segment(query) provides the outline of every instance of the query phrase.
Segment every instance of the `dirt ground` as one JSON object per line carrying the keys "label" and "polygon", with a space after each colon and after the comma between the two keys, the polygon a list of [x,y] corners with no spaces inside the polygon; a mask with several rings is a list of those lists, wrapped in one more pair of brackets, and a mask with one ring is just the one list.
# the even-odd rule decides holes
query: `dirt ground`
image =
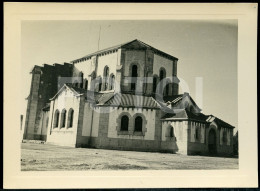
{"label": "dirt ground", "polygon": [[144,169],[153,170],[189,169],[238,169],[238,158],[233,158],[210,157],[200,156],[187,156],[176,154],[156,153],[146,152],[123,151],[98,149],[78,148],[74,148],[50,145],[46,144],[26,143],[22,143],[21,148],[21,171],[43,171],[78,170],[146,170]]}

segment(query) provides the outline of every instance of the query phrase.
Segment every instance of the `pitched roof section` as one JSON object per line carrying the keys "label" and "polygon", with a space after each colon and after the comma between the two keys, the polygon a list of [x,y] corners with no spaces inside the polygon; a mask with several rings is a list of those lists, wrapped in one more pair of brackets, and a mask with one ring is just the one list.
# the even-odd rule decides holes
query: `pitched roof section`
{"label": "pitched roof section", "polygon": [[100,93],[82,89],[80,88],[74,87],[70,84],[64,84],[64,85],[53,98],[49,99],[51,100],[55,99],[63,90],[67,88],[71,90],[74,94],[76,96],[84,95],[86,101],[94,103],[98,106],[110,106],[119,107],[117,106],[126,107],[138,107],[155,109],[159,109],[160,105],[157,103],[153,97],[144,96],[129,94],[121,94],[112,92],[106,93]]}
{"label": "pitched roof section", "polygon": [[[151,96],[147,96],[128,94],[123,94],[111,92],[107,93],[100,93],[87,90],[75,87],[70,84],[64,84],[64,85],[51,100],[55,99],[63,90],[67,88],[71,90],[74,94],[76,96],[84,95],[87,102],[91,102],[99,106],[106,106],[132,108],[156,109],[165,108],[166,114],[160,119],[165,120],[170,120],[187,119],[199,121],[203,122],[208,123],[216,122],[219,127],[235,128],[235,127],[216,117],[212,115],[205,115],[198,110],[197,112],[192,111],[186,107],[183,107],[182,100],[186,98],[190,98],[189,100],[195,104],[191,97],[187,94],[182,94],[165,98],[165,103],[160,102],[156,100]],[[48,104],[42,109],[48,111],[49,106]],[[173,111],[173,107],[175,109],[175,113],[167,112],[169,110]],[[171,105],[172,107],[168,107]]]}
{"label": "pitched roof section", "polygon": [[129,107],[134,107],[138,108],[143,107],[141,108],[159,109],[160,107],[160,106],[153,97],[144,96],[129,94],[115,94],[115,95],[111,97],[108,101],[103,104],[103,105],[110,106],[114,106]]}
{"label": "pitched roof section", "polygon": [[135,39],[135,40],[121,44],[114,46],[101,50],[95,52],[87,55],[78,59],[71,61],[73,63],[84,59],[88,59],[92,57],[93,56],[97,55],[111,51],[112,51],[116,50],[120,48],[133,49],[152,49],[155,53],[160,54],[166,57],[168,57],[175,60],[177,60],[179,59],[175,57],[151,46],[137,39]]}
{"label": "pitched roof section", "polygon": [[[165,120],[171,120],[186,119],[198,121],[203,122],[210,124],[210,123],[215,122],[219,127],[234,128],[236,128],[235,127],[216,117],[212,115],[206,115],[200,112],[200,110],[194,111],[192,111],[186,107],[182,104],[182,100],[184,99],[183,95],[177,95],[171,98],[174,98],[172,99],[169,97],[164,100],[166,100],[168,105],[172,104],[172,106],[177,109],[175,109],[175,113],[167,113],[160,119]],[[192,98],[189,95],[191,102],[194,102],[193,104],[196,104]]]}
{"label": "pitched roof section", "polygon": [[189,94],[185,92],[184,94],[175,95],[173,96],[169,96],[163,97],[163,99],[165,103],[161,103],[164,105],[170,105],[175,109],[183,109],[187,108],[187,105],[191,107],[192,106],[197,113],[201,111],[201,110]]}
{"label": "pitched roof section", "polygon": [[206,121],[209,122],[213,122],[213,121],[217,123],[218,126],[223,127],[231,128],[235,128],[235,127],[218,118],[212,115],[207,115],[209,116],[205,116],[207,117]]}
{"label": "pitched roof section", "polygon": [[95,101],[103,94],[96,92],[90,91],[85,89],[74,87],[70,84],[66,83],[60,88],[60,90],[49,100],[52,100],[56,98],[63,90],[67,88],[69,89],[73,92],[75,96],[85,95],[85,97],[89,96],[89,100]]}

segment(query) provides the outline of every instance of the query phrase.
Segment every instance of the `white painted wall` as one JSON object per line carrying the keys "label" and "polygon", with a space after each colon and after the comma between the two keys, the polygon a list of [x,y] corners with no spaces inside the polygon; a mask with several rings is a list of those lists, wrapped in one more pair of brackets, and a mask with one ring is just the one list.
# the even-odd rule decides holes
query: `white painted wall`
{"label": "white painted wall", "polygon": [[41,114],[41,118],[40,122],[38,130],[37,128],[37,133],[35,134],[40,135],[46,135],[47,133],[47,125],[46,123],[48,122],[49,124],[49,120],[47,122],[47,119],[49,116],[49,111],[45,111],[47,112],[42,112]]}
{"label": "white painted wall", "polygon": [[109,67],[109,76],[112,72],[115,76],[116,74],[116,68],[118,61],[118,53],[116,50],[116,52],[108,54],[102,56],[98,56],[98,60],[97,75],[98,76],[100,75],[102,78],[103,76],[104,69],[106,65]]}
{"label": "white painted wall", "polygon": [[[83,124],[82,131],[82,136],[90,136],[91,133],[91,137],[98,137],[99,121],[99,116],[100,114],[91,108],[89,103],[85,103],[84,112]],[[92,128],[91,130],[91,126],[92,124]],[[92,116],[93,114],[93,118]],[[93,123],[92,121],[93,119]]]}
{"label": "white painted wall", "polygon": [[[70,146],[75,146],[76,142],[76,135],[77,131],[78,119],[80,100],[80,97],[75,97],[73,92],[70,89],[66,88],[61,93],[55,100],[51,101],[49,120],[47,138],[47,142],[61,145]],[[67,128],[68,117],[68,113],[70,108],[73,108],[74,110],[73,124],[72,128]],[[65,108],[67,111],[65,128],[60,128],[61,115],[61,111]],[[60,112],[59,122],[59,126],[58,128],[54,128],[52,127],[54,122],[54,114],[57,108]]]}
{"label": "white painted wall", "polygon": [[177,140],[177,142],[180,141],[185,141],[186,139],[185,135],[185,131],[187,131],[188,126],[187,121],[166,121],[162,122],[162,141],[166,141],[166,138],[165,134],[166,136],[167,127],[170,125],[172,125],[174,129],[174,134]]}
{"label": "white painted wall", "polygon": [[[156,112],[154,109],[153,111],[149,110],[143,109],[143,111],[140,109],[131,109],[127,110],[125,109],[120,108],[116,109],[110,113],[109,118],[108,137],[111,138],[117,138],[134,139],[153,140],[154,140],[155,128],[155,116]],[[117,135],[117,128],[116,130],[117,124],[117,120],[119,116],[122,112],[128,112],[131,116],[132,117],[137,113],[142,113],[145,117],[147,121],[147,123],[145,127],[147,128],[147,132],[146,132],[144,137],[142,136],[124,135]],[[130,121],[132,119],[129,119],[129,123]],[[132,120],[134,120],[133,117]]]}
{"label": "white painted wall", "polygon": [[82,71],[84,75],[84,79],[85,78],[89,77],[87,76],[91,74],[92,70],[91,66],[92,62],[92,61],[93,60],[89,59],[75,64],[74,65],[75,68],[73,68],[79,71],[79,72]]}
{"label": "white painted wall", "polygon": [[227,143],[225,144],[230,145],[231,139],[230,141],[231,137],[232,130],[231,130],[227,128],[222,127],[220,130],[220,145],[224,145],[223,140],[223,135],[225,130],[227,133]]}
{"label": "white painted wall", "polygon": [[191,122],[191,129],[190,134],[191,132],[190,137],[190,142],[196,142],[195,137],[196,131],[196,127],[200,128],[199,133],[200,131],[200,138],[199,142],[201,143],[205,143],[205,132],[206,128],[205,124],[204,124],[197,122]]}

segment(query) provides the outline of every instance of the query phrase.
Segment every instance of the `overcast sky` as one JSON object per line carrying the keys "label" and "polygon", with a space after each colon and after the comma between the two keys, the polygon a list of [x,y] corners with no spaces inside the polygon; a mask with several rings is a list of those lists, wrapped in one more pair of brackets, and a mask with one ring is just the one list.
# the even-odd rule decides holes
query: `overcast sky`
{"label": "overcast sky", "polygon": [[31,79],[31,74],[29,74],[34,65],[50,64],[68,62],[81,57],[92,52],[97,51],[100,26],[101,26],[99,50],[105,48],[116,45],[136,39],[140,40],[175,57],[179,58],[177,75],[187,83],[192,97],[196,102],[196,94],[195,81],[197,77],[201,77],[203,81],[203,101],[199,105],[205,115],[212,114],[237,127],[237,58],[237,31],[238,29],[236,20],[229,20],[177,21],[157,21],[23,21],[21,39],[22,66],[21,77],[23,84],[21,100],[22,104],[21,113],[25,115],[27,103],[25,99],[29,94]]}

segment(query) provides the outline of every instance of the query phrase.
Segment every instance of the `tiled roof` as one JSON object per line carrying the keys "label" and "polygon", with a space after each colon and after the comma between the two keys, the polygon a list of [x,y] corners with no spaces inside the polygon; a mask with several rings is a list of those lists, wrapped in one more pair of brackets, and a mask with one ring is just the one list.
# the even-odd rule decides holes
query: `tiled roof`
{"label": "tiled roof", "polygon": [[100,93],[82,89],[80,88],[74,87],[71,85],[66,84],[66,86],[67,86],[75,91],[79,94],[84,94],[87,101],[94,102],[95,102],[97,106],[112,106],[131,107],[135,107],[152,108],[157,109],[155,108],[160,108],[160,106],[153,97],[149,96],[136,95],[130,94],[122,94],[118,93],[114,94],[114,92]]}
{"label": "tiled roof", "polygon": [[50,103],[48,103],[41,109],[44,111],[49,111],[50,109]]}
{"label": "tiled roof", "polygon": [[103,105],[107,102],[114,96],[114,92],[110,92],[112,93],[105,93],[100,96],[97,100],[97,105]]}
{"label": "tiled roof", "polygon": [[[87,90],[80,88],[74,87],[70,84],[65,84],[59,91],[52,99],[53,99],[61,92],[63,88],[67,87],[74,91],[76,94],[85,96],[86,101],[94,103],[98,106],[112,106],[119,107],[117,106],[126,107],[134,107],[138,108],[138,107],[154,109],[160,109],[164,108],[165,115],[161,119],[165,120],[178,119],[188,119],[206,122],[206,123],[210,123],[214,121],[216,122],[218,126],[231,128],[235,127],[231,125],[216,117],[212,115],[205,115],[198,110],[199,112],[195,113],[194,111],[190,111],[181,104],[180,105],[182,99],[187,98],[197,107],[196,103],[193,100],[188,94],[183,95],[183,94],[173,96],[169,97],[164,97],[164,103],[156,100],[152,96],[148,96],[129,94],[125,94],[110,92],[103,93],[95,92]],[[48,110],[50,106],[48,104],[42,109]],[[168,106],[173,106],[176,113],[172,113],[173,110]]]}
{"label": "tiled roof", "polygon": [[207,115],[209,116],[205,116],[207,117],[206,121],[209,122],[213,122],[213,121],[217,123],[218,126],[222,127],[235,128],[235,127],[218,118],[212,115]]}
{"label": "tiled roof", "polygon": [[182,99],[183,95],[184,94],[178,94],[180,95],[168,96],[163,97],[163,100],[166,102],[173,103],[171,102],[176,103]]}
{"label": "tiled roof", "polygon": [[104,105],[116,106],[127,107],[139,107],[148,108],[152,108],[157,109],[155,108],[160,108],[159,104],[157,103],[153,97],[137,95],[129,94],[116,94],[110,98]]}
{"label": "tiled roof", "polygon": [[137,39],[124,43],[114,46],[104,49],[97,51],[93,53],[87,55],[78,59],[76,59],[70,62],[74,62],[87,58],[89,58],[96,55],[101,54],[106,52],[111,51],[118,49],[122,47],[130,46],[131,48],[132,43],[138,43],[141,47],[148,48],[149,48],[158,53],[165,55],[174,59],[178,60],[179,59],[171,55],[161,51],[141,41]]}
{"label": "tiled roof", "polygon": [[189,119],[198,120],[198,121],[202,121],[206,122],[207,116],[202,113],[194,113],[187,110],[186,109],[186,113]]}

